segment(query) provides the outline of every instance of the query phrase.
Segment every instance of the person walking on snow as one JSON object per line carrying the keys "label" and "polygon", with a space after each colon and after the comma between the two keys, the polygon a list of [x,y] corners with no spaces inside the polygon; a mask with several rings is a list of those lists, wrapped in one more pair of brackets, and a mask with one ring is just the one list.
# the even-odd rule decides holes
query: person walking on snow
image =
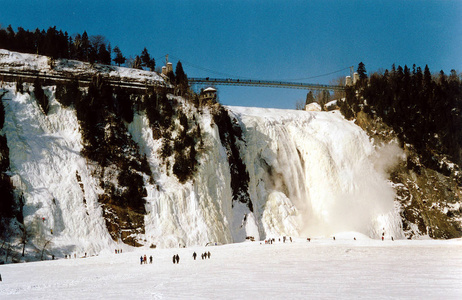
{"label": "person walking on snow", "polygon": [[143,256],[141,256],[140,259],[140,264],[143,264]]}
{"label": "person walking on snow", "polygon": [[194,252],[193,255],[192,255],[194,260],[196,260],[196,256],[197,256],[196,252]]}
{"label": "person walking on snow", "polygon": [[176,256],[176,263],[179,264],[180,258],[178,254]]}
{"label": "person walking on snow", "polygon": [[153,261],[152,254],[149,258],[150,264],[152,264],[152,259]]}

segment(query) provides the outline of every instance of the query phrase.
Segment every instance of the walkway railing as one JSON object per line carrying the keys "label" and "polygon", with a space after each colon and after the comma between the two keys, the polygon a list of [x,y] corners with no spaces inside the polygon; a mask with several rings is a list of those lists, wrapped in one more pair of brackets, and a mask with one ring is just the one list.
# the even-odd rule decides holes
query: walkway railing
{"label": "walkway railing", "polygon": [[345,90],[345,86],[335,85],[330,85],[307,83],[288,82],[280,81],[254,80],[231,79],[229,78],[211,78],[208,77],[204,78],[188,78],[189,84],[202,84],[219,85],[242,86],[257,86],[264,87],[287,88],[295,89],[316,90],[324,90],[341,91]]}

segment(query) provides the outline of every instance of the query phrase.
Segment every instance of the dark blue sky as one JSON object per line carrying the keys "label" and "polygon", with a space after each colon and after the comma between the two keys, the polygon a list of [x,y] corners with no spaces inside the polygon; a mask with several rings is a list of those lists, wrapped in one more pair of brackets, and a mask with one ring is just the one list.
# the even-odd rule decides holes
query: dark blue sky
{"label": "dark blue sky", "polygon": [[[106,36],[113,46],[118,45],[126,56],[133,56],[140,53],[145,46],[157,60],[157,65],[162,65],[165,54],[169,53],[173,64],[180,58],[189,77],[199,76],[222,77],[226,76],[199,69],[195,66],[225,74],[253,79],[285,80],[305,78],[304,82],[328,83],[336,77],[349,75],[347,70],[328,76],[309,78],[315,76],[325,74],[364,62],[368,72],[389,68],[392,64],[424,67],[427,63],[432,72],[456,70],[462,71],[462,1],[441,0],[437,1],[329,1],[165,1],[95,1],[46,1],[0,0],[0,24],[4,27],[11,24],[15,30],[19,26],[30,30],[52,26],[72,34],[86,31],[90,35],[100,34]],[[306,91],[297,90],[234,87],[218,87],[221,102],[230,105],[294,108],[296,101],[305,98]]]}

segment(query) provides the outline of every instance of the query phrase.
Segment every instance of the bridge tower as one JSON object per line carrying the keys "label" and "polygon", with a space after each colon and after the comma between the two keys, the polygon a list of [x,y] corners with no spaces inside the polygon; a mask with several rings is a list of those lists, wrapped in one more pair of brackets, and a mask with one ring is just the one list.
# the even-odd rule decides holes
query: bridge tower
{"label": "bridge tower", "polygon": [[165,66],[162,67],[162,73],[163,75],[167,75],[169,72],[173,72],[173,67],[172,63],[168,61],[168,56],[170,55],[166,54],[166,57]]}

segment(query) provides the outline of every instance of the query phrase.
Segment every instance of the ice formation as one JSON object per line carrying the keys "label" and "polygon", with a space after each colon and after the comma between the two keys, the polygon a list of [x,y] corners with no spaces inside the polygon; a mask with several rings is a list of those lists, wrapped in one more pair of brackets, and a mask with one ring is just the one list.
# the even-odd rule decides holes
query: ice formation
{"label": "ice formation", "polygon": [[[253,208],[253,212],[243,203],[232,201],[230,166],[216,126],[209,111],[204,110],[199,121],[204,142],[195,178],[181,185],[173,175],[166,172],[158,153],[160,141],[153,138],[146,116],[142,112],[136,113],[133,122],[128,125],[128,130],[149,163],[157,185],[147,185],[145,233],[141,238],[147,246],[170,247],[239,242],[251,236],[258,240],[281,236],[329,236],[340,232],[353,231],[378,239],[383,234],[397,238],[402,237],[401,218],[394,204],[395,192],[386,178],[385,167],[377,158],[380,153],[363,130],[351,122],[347,121],[337,112],[316,112],[240,107],[226,107],[242,129],[244,138],[237,141],[241,157],[249,174],[249,193]],[[55,100],[54,87],[45,88],[51,106],[48,115],[43,114],[32,93],[16,93],[14,84],[4,85],[5,124],[3,130],[10,150],[11,176],[17,189],[25,198],[24,219],[31,242],[39,248],[47,241],[51,241],[51,247],[62,252],[77,251],[95,253],[115,247],[127,247],[112,240],[105,225],[101,207],[97,200],[101,189],[92,174],[91,164],[81,155],[82,143],[75,109],[63,107]]]}

